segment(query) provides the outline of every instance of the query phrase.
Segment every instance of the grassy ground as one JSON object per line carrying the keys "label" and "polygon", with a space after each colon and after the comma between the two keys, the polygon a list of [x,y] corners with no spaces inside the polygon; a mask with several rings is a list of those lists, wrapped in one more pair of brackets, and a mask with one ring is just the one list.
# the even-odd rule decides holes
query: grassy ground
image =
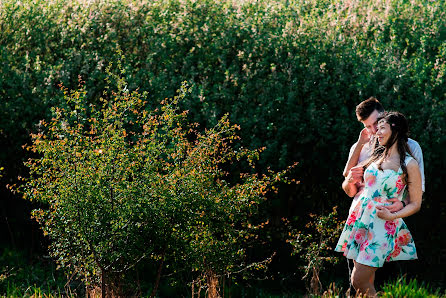
{"label": "grassy ground", "polygon": [[60,270],[56,270],[56,266],[51,259],[40,256],[30,256],[23,252],[12,250],[8,248],[2,248],[0,255],[0,297],[60,297],[73,296],[80,292],[83,288],[81,284],[75,281],[70,281]]}
{"label": "grassy ground", "polygon": [[[56,270],[56,266],[49,258],[35,257],[29,257],[25,253],[14,251],[10,249],[4,249],[0,256],[0,297],[76,297],[85,295],[83,285],[78,282],[69,280],[67,276],[63,275],[60,271]],[[381,297],[391,298],[396,297],[446,297],[446,293],[442,292],[438,289],[434,289],[427,283],[418,281],[415,279],[408,280],[404,277],[401,277],[396,280],[386,283],[380,290]],[[322,295],[307,295],[310,297],[347,297],[346,289],[338,288],[333,282]],[[276,295],[272,296],[261,289],[257,289],[255,297],[281,297]],[[246,297],[251,296],[246,292],[242,291]],[[301,296],[299,293],[292,297],[297,297]]]}

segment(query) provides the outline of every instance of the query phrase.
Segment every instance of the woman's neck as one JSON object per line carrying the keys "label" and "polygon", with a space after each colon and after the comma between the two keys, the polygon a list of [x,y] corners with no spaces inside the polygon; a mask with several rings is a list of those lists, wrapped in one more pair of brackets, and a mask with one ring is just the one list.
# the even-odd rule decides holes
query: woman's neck
{"label": "woman's neck", "polygon": [[397,146],[397,142],[395,142],[390,148],[387,153],[385,157],[385,159],[389,159],[387,160],[394,159],[398,159],[400,158]]}

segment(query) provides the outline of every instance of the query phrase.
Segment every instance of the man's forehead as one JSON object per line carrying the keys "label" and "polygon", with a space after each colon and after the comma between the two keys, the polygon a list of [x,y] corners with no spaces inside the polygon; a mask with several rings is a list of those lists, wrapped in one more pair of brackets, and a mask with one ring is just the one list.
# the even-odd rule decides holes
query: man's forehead
{"label": "man's forehead", "polygon": [[375,125],[376,124],[379,117],[379,111],[375,110],[369,115],[369,117],[367,119],[360,121],[366,127],[371,125]]}

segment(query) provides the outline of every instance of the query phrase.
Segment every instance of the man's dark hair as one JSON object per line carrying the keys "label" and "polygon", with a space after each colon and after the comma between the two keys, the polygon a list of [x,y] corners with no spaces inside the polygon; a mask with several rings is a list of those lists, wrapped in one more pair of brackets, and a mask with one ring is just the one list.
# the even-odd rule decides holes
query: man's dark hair
{"label": "man's dark hair", "polygon": [[356,106],[356,115],[359,121],[363,121],[367,119],[373,112],[375,110],[376,110],[380,113],[384,112],[384,109],[381,103],[374,97],[371,97],[366,100],[362,101],[359,105]]}

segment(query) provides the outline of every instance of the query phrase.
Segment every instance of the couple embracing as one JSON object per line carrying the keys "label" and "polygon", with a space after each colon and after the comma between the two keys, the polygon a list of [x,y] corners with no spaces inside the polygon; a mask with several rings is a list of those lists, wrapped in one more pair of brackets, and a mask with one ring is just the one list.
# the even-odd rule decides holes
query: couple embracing
{"label": "couple embracing", "polygon": [[344,170],[345,179],[342,185],[344,190],[353,200],[347,220],[335,250],[344,254],[349,259],[353,259],[354,265],[351,281],[357,292],[369,296],[377,296],[374,284],[375,273],[377,269],[383,266],[384,262],[400,260],[409,260],[417,258],[416,248],[410,232],[403,219],[419,211],[424,190],[424,171],[422,151],[418,143],[408,137],[408,124],[404,115],[398,112],[385,112],[383,107],[377,99],[372,97],[360,103],[356,108],[356,115],[358,119],[365,127],[361,132],[358,140],[351,148],[348,160]]}

